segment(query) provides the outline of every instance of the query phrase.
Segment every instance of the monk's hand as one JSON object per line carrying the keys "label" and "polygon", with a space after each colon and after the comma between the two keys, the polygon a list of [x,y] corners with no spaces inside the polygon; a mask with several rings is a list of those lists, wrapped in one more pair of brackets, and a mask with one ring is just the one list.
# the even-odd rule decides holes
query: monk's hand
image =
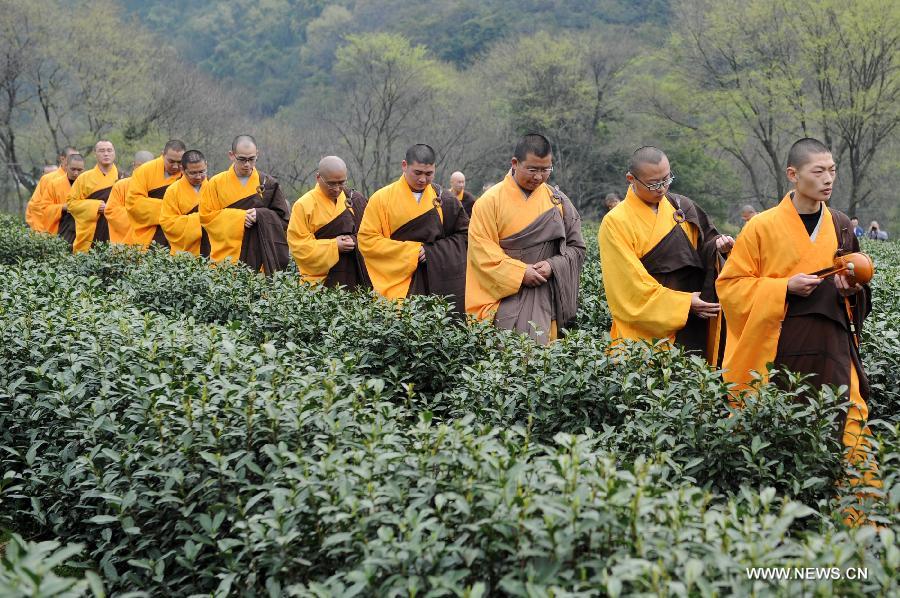
{"label": "monk's hand", "polygon": [[720,235],[716,240],[716,248],[719,253],[725,254],[730,252],[734,245],[735,241],[733,237],[726,235]]}
{"label": "monk's hand", "polygon": [[545,284],[547,280],[536,268],[537,263],[532,265],[527,265],[523,277],[522,284],[527,287],[536,287]]}
{"label": "monk's hand", "polygon": [[351,252],[355,247],[355,243],[352,237],[348,235],[341,235],[337,237],[337,245],[339,252],[344,253]]}
{"label": "monk's hand", "polygon": [[835,285],[838,291],[841,296],[851,296],[859,292],[863,288],[858,284],[851,284],[850,278],[843,274],[835,274],[834,279]]}
{"label": "monk's hand", "polygon": [[61,204],[61,212],[63,213],[67,213],[68,211],[67,205],[65,204]]}
{"label": "monk's hand", "polygon": [[712,303],[701,300],[699,291],[691,294],[691,301],[690,312],[703,319],[715,318],[719,313],[721,308],[719,303]]}
{"label": "monk's hand", "polygon": [[552,267],[548,261],[544,260],[536,263],[533,266],[535,269],[545,280],[550,278],[552,275]]}
{"label": "monk's hand", "polygon": [[423,264],[426,260],[426,256],[425,252],[424,247],[420,247],[418,258],[418,262]]}
{"label": "monk's hand", "polygon": [[103,214],[105,211],[106,203],[102,201],[99,203],[98,210],[98,214]]}
{"label": "monk's hand", "polygon": [[246,211],[245,218],[245,228],[251,228],[256,222],[257,216],[255,208],[251,208]]}
{"label": "monk's hand", "polygon": [[804,297],[809,296],[822,281],[823,280],[814,275],[806,274],[801,273],[793,276],[788,281],[787,289],[788,293]]}

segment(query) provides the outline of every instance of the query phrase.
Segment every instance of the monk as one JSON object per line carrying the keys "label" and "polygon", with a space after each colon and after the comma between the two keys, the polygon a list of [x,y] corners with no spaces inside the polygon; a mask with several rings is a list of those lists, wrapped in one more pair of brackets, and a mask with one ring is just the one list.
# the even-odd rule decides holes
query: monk
{"label": "monk", "polygon": [[796,142],[789,151],[786,173],[794,188],[776,206],[757,215],[747,222],[717,282],[717,288],[727,320],[727,337],[724,362],[725,378],[740,390],[751,386],[754,371],[766,379],[768,362],[780,368],[811,375],[815,387],[825,384],[846,387],[845,396],[851,403],[842,426],[842,439],[849,461],[855,465],[865,463],[874,470],[874,460],[869,453],[867,422],[869,387],[859,354],[861,327],[871,308],[871,292],[868,285],[862,285],[842,274],[821,278],[813,273],[832,266],[835,256],[858,251],[859,245],[848,216],[827,206],[836,178],[836,166],[830,150],[817,139],[805,138]]}
{"label": "monk", "polygon": [[169,247],[169,242],[159,224],[159,217],[163,197],[167,188],[181,177],[181,158],[187,147],[181,140],[173,139],[166,143],[160,156],[136,168],[129,183],[126,199],[126,207],[131,223],[131,241],[145,249],[153,242],[163,247]]}
{"label": "monk", "polygon": [[706,358],[711,365],[717,365],[721,346],[720,306],[717,301],[714,283],[720,262],[735,244],[732,237],[719,234],[704,211],[688,198],[668,191],[674,179],[667,156],[659,148],[641,147],[633,153],[626,176],[629,186],[624,200],[603,217],[599,232],[599,244],[604,286],[613,320],[611,332],[612,339],[666,339]]}
{"label": "monk", "polygon": [[201,195],[207,183],[207,160],[199,150],[187,150],[181,157],[181,165],[182,177],[177,181],[168,187],[163,198],[159,218],[160,226],[168,239],[172,256],[179,252],[191,253],[196,256],[201,255],[208,257],[210,253],[209,238],[200,225],[199,207]]}
{"label": "monk", "polygon": [[212,177],[202,191],[199,211],[201,224],[207,231],[211,247],[210,258],[217,262],[229,259],[243,262],[255,271],[262,270],[268,275],[285,268],[290,260],[286,234],[289,218],[289,208],[278,182],[275,178],[256,169],[259,152],[255,139],[249,135],[239,135],[233,141],[229,155],[232,165],[229,169]]}
{"label": "monk", "polygon": [[511,162],[511,173],[481,196],[475,205],[469,228],[466,281],[466,311],[480,320],[492,321],[497,327],[520,331],[543,345],[556,339],[560,330],[574,317],[577,309],[579,285],[586,249],[581,232],[581,218],[571,201],[559,190],[548,185],[547,180],[553,170],[551,144],[542,134],[528,134],[517,143]]}
{"label": "monk", "polygon": [[416,144],[406,150],[405,159],[401,161],[402,176],[396,181],[377,191],[371,196],[360,226],[358,241],[374,289],[387,299],[403,299],[410,295],[439,295],[448,297],[456,313],[464,315],[466,245],[469,219],[456,196],[450,190],[442,190],[433,182],[436,158],[434,150],[426,144]]}
{"label": "monk", "polygon": [[[131,178],[129,175],[118,180],[112,187],[104,214],[109,227],[110,243],[131,245],[135,244],[132,238],[132,224],[126,208],[126,199]],[[135,153],[130,170],[132,174],[138,167],[154,158],[152,152],[141,150]]]}
{"label": "monk", "polygon": [[461,171],[457,171],[451,174],[450,181],[451,190],[456,195],[470,219],[471,218],[472,208],[476,199],[474,195],[466,190],[466,177]]}
{"label": "monk", "polygon": [[742,226],[745,226],[753,217],[757,215],[755,208],[752,205],[749,204],[742,206],[740,214],[742,221]]}
{"label": "monk", "polygon": [[69,146],[64,149],[57,157],[58,167],[53,167],[50,165],[45,166],[43,170],[43,174],[39,180],[29,201],[26,206],[25,218],[27,226],[33,230],[40,232],[51,232],[48,227],[49,223],[43,221],[38,206],[46,205],[46,201],[42,196],[45,191],[49,186],[51,181],[56,178],[66,176],[66,162],[69,155],[79,153],[76,148]]}
{"label": "monk", "polygon": [[358,287],[372,288],[365,265],[357,246],[357,234],[367,203],[366,198],[362,194],[347,188],[348,172],[345,162],[337,156],[326,156],[320,160],[316,174],[316,186],[296,201],[293,206],[287,233],[289,247],[298,267],[302,280],[312,284],[323,284],[327,287],[342,285],[352,290]]}
{"label": "monk", "polygon": [[82,173],[76,180],[68,196],[67,209],[74,219],[76,227],[76,233],[73,245],[73,253],[86,252],[97,243],[109,240],[109,229],[104,214],[107,199],[113,185],[118,179],[118,171],[115,165],[116,154],[113,144],[105,139],[95,143],[94,151],[98,161],[95,167]]}
{"label": "monk", "polygon": [[79,154],[73,153],[66,156],[66,176],[53,178],[47,185],[35,206],[36,211],[41,221],[45,226],[44,231],[61,237],[67,242],[70,249],[75,239],[75,222],[67,208],[67,202],[72,186],[78,177],[84,170],[84,158]]}

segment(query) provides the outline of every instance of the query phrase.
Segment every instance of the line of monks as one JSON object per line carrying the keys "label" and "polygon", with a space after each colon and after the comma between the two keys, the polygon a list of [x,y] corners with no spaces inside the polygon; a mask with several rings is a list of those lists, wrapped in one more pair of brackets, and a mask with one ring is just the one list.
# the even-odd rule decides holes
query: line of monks
{"label": "line of monks", "polygon": [[[95,147],[97,166],[85,172],[84,158],[69,148],[58,171],[42,177],[27,211],[30,227],[62,236],[79,253],[102,241],[149,247],[152,243],[220,261],[232,260],[268,274],[285,268],[293,256],[303,280],[311,284],[370,288],[390,300],[430,294],[447,296],[456,312],[528,335],[543,345],[554,340],[575,315],[585,251],[580,216],[567,196],[547,182],[554,168],[550,141],[541,134],[527,134],[515,146],[507,175],[476,199],[465,191],[463,173],[454,173],[449,191],[433,183],[436,158],[432,147],[419,143],[407,149],[399,178],[367,198],[348,186],[348,170],[342,159],[327,155],[318,165],[316,185],[289,208],[277,179],[256,169],[260,151],[251,135],[236,136],[229,153],[231,167],[207,180],[207,163],[202,153],[174,140],[167,143],[159,157],[138,153],[131,178],[119,179],[112,143],[100,140]],[[843,440],[854,464],[869,459],[866,400],[869,390],[858,352],[860,328],[870,309],[871,289],[842,274],[824,278],[813,274],[831,265],[835,256],[860,250],[847,215],[827,207],[836,175],[833,156],[823,143],[806,137],[793,144],[785,173],[794,187],[778,206],[750,219],[737,240],[718,232],[703,209],[686,197],[668,191],[675,177],[664,151],[642,146],[630,158],[625,199],[606,214],[598,231],[603,281],[611,314],[613,339],[665,339],[724,367],[724,378],[740,390],[749,388],[769,362],[813,376],[816,384],[844,385],[852,405],[843,426]]]}

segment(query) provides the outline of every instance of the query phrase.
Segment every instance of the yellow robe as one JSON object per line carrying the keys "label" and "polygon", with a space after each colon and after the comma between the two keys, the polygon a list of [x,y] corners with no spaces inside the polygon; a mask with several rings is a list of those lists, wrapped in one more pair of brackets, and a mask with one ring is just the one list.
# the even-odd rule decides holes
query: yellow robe
{"label": "yellow robe", "polygon": [[62,208],[66,205],[72,185],[66,173],[62,176],[58,176],[46,183],[35,205],[34,209],[42,226],[42,231],[57,235],[62,214]]}
{"label": "yellow robe", "polygon": [[[724,380],[736,384],[736,390],[747,389],[753,378],[751,372],[756,371],[766,379],[766,366],[775,360],[779,342],[782,322],[786,316],[788,279],[797,274],[814,272],[831,266],[838,247],[832,216],[825,208],[816,238],[812,240],[794,206],[789,193],[777,206],[754,216],[744,227],[717,281],[717,290],[727,323],[727,333],[724,360]],[[851,449],[848,458],[854,464],[863,459],[868,447],[866,423],[869,409],[860,393],[859,376],[855,367],[851,364],[849,396],[851,404],[843,433],[843,444]],[[867,480],[873,484],[873,476],[867,475]]]}
{"label": "yellow robe", "polygon": [[476,204],[469,224],[466,281],[466,311],[480,320],[492,320],[501,300],[520,291],[526,264],[507,255],[499,245],[499,241],[522,231],[548,210],[555,208],[549,188],[543,184],[527,198],[509,173],[504,179],[484,193]]}
{"label": "yellow robe", "polygon": [[169,186],[162,201],[162,205],[159,217],[160,224],[170,244],[170,250],[172,255],[178,252],[187,252],[199,257],[202,235],[202,230],[199,211],[193,209],[199,206],[201,195],[207,184],[206,179],[202,182],[199,192],[194,188],[186,177],[182,177],[179,181]]}
{"label": "yellow robe", "polygon": [[[691,293],[672,290],[660,284],[647,271],[640,260],[663,239],[677,225],[673,218],[675,209],[667,199],[661,200],[657,213],[637,197],[629,186],[625,199],[602,219],[598,238],[604,286],[613,320],[611,332],[612,339],[667,339],[674,343],[676,333],[686,325],[691,303]],[[694,225],[683,221],[681,225],[693,246],[697,247],[698,231]]]}
{"label": "yellow robe", "polygon": [[[139,166],[132,174],[125,203],[131,222],[131,236],[134,244],[147,248],[157,232],[162,204],[162,194],[166,188],[180,178],[182,174],[170,175],[166,172],[163,157],[161,156]],[[152,191],[161,197],[150,197]]]}
{"label": "yellow robe", "polygon": [[73,253],[84,252],[89,250],[93,241],[96,228],[99,217],[98,208],[104,200],[93,198],[97,196],[107,197],[112,186],[118,179],[118,170],[114,164],[109,167],[108,173],[103,174],[98,165],[91,169],[83,172],[76,180],[70,192],[67,203],[68,210],[76,222],[76,236],[73,246]]}
{"label": "yellow robe", "polygon": [[230,258],[235,262],[239,261],[245,228],[244,224],[247,210],[228,207],[229,206],[255,193],[260,183],[259,172],[254,169],[246,184],[242,184],[235,173],[233,166],[209,179],[201,194],[199,213],[201,226],[206,229],[209,238],[211,250],[210,259],[218,262]]}
{"label": "yellow robe", "polygon": [[[407,296],[413,275],[418,267],[418,255],[423,243],[412,241],[397,241],[390,238],[393,232],[407,223],[433,209],[436,195],[432,186],[427,186],[419,202],[415,198],[405,179],[401,176],[397,181],[375,192],[370,198],[362,219],[358,236],[359,249],[365,261],[374,289],[387,299],[401,299]],[[439,207],[438,211],[443,222],[443,212]]]}
{"label": "yellow robe", "polygon": [[117,181],[111,189],[104,214],[109,225],[110,243],[129,244],[134,244],[132,237],[132,225],[125,204],[131,177],[126,177]]}
{"label": "yellow robe", "polygon": [[347,210],[345,193],[342,191],[335,202],[330,198],[317,186],[302,196],[294,203],[287,232],[287,238],[291,253],[298,266],[302,279],[306,282],[318,284],[324,282],[329,272],[338,262],[340,257],[336,239],[316,239],[315,234],[318,230],[335,219]]}
{"label": "yellow robe", "polygon": [[52,181],[58,177],[66,178],[67,174],[64,168],[60,167],[55,171],[44,175],[40,178],[30,199],[26,206],[25,217],[26,223],[32,229],[39,232],[49,232],[48,225],[41,210],[47,203],[43,195]]}

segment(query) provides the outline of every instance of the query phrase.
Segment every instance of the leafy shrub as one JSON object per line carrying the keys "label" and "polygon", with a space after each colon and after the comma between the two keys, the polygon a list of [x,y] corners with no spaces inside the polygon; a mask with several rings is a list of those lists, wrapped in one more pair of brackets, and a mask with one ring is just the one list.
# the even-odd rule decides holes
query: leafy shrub
{"label": "leafy shrub", "polygon": [[66,255],[69,251],[65,242],[58,237],[32,231],[25,228],[22,221],[17,217],[0,214],[0,264],[12,264],[30,259],[41,260],[48,259],[52,257]]}
{"label": "leafy shrub", "polygon": [[13,534],[0,549],[0,595],[12,598],[16,597],[37,596],[49,598],[73,598],[86,595],[89,588],[95,596],[104,596],[103,585],[98,576],[92,572],[87,572],[87,578],[83,580],[56,574],[54,568],[69,565],[71,558],[82,552],[82,547],[76,544],[60,548],[60,543],[55,541],[29,542],[17,534]]}

